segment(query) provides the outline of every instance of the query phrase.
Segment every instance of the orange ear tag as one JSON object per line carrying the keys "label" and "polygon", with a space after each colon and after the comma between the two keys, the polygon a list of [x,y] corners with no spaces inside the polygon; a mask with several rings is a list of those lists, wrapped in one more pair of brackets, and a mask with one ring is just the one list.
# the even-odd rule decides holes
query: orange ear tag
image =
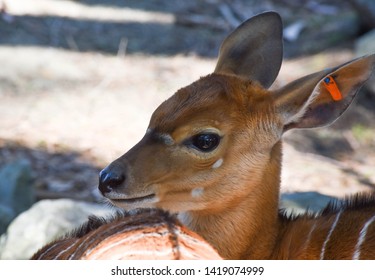
{"label": "orange ear tag", "polygon": [[337,85],[332,76],[325,77],[323,81],[326,88],[331,95],[334,101],[338,101],[342,99],[343,98],[341,93]]}

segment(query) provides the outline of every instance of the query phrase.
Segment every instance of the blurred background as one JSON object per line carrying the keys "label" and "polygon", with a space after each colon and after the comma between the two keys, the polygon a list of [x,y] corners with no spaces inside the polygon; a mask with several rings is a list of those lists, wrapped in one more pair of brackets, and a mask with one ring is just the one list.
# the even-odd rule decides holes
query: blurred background
{"label": "blurred background", "polygon": [[[0,258],[27,258],[29,255],[10,255],[5,251],[12,239],[10,223],[36,203],[43,201],[102,202],[96,189],[98,174],[101,168],[124,153],[141,139],[146,130],[150,116],[157,106],[180,88],[213,71],[219,47],[226,35],[243,21],[263,11],[272,10],[279,12],[283,19],[285,51],[284,60],[280,74],[273,87],[279,87],[301,76],[343,63],[356,57],[375,52],[375,0],[195,0],[187,1],[149,0],[0,0],[0,234],[5,233],[0,240]],[[332,197],[342,197],[352,193],[373,191],[375,186],[375,79],[372,78],[359,94],[351,108],[332,127],[315,130],[290,132],[285,136],[284,168],[282,176],[283,207],[318,210]],[[25,236],[26,225],[22,224],[18,238],[34,240],[36,235],[29,233]],[[61,207],[54,211],[46,206],[41,213],[53,213],[55,219],[62,216]],[[60,224],[57,232],[70,226]],[[51,238],[53,234],[48,231],[45,235]]]}

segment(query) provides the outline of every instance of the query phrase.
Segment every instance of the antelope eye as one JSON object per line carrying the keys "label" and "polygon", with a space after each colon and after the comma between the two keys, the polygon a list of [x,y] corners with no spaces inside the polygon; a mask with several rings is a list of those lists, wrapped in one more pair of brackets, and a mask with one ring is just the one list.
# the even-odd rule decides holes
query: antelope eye
{"label": "antelope eye", "polygon": [[191,145],[195,148],[203,152],[209,152],[213,150],[219,145],[220,141],[220,136],[216,134],[212,133],[209,133],[205,134],[200,134],[196,135],[191,138]]}

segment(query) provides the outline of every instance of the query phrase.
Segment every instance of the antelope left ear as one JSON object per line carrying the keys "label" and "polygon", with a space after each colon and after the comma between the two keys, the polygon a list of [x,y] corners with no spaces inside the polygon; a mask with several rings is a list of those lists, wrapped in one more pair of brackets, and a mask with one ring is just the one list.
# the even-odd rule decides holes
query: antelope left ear
{"label": "antelope left ear", "polygon": [[244,22],[238,27],[225,39],[220,48],[218,60],[214,73],[234,74],[252,80],[259,82],[263,87],[268,88],[275,81],[281,66],[283,53],[282,30],[283,32],[281,17],[275,12],[265,12],[251,18]]}
{"label": "antelope left ear", "polygon": [[278,112],[281,116],[284,124],[284,131],[293,128],[311,128],[328,125],[334,122],[348,107],[361,87],[371,75],[375,62],[375,53],[349,62],[335,68],[326,70],[309,75],[297,80],[274,92],[275,104]]}

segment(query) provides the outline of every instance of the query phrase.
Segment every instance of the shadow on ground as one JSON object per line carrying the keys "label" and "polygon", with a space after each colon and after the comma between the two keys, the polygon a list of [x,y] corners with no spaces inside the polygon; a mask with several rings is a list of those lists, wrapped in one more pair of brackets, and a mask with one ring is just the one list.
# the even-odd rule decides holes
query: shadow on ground
{"label": "shadow on ground", "polygon": [[26,162],[30,168],[33,183],[31,187],[35,189],[35,198],[38,200],[49,198],[70,198],[78,200],[93,201],[100,201],[102,200],[97,191],[98,174],[101,169],[90,156],[70,150],[55,148],[31,148],[21,143],[0,140],[0,169],[6,165],[10,165],[20,161]]}
{"label": "shadow on ground", "polygon": [[131,54],[136,53],[145,53],[155,55],[170,55],[194,53],[200,56],[204,56],[213,57],[217,55],[219,46],[223,33],[205,28],[195,29],[191,33],[191,28],[183,26],[177,26],[172,24],[131,22],[127,23],[104,21],[87,20],[53,16],[36,16],[26,15],[24,16],[14,16],[12,24],[0,21],[0,45],[21,46],[35,46],[61,48],[76,51],[86,52],[91,51],[113,54],[117,54],[120,51]]}

